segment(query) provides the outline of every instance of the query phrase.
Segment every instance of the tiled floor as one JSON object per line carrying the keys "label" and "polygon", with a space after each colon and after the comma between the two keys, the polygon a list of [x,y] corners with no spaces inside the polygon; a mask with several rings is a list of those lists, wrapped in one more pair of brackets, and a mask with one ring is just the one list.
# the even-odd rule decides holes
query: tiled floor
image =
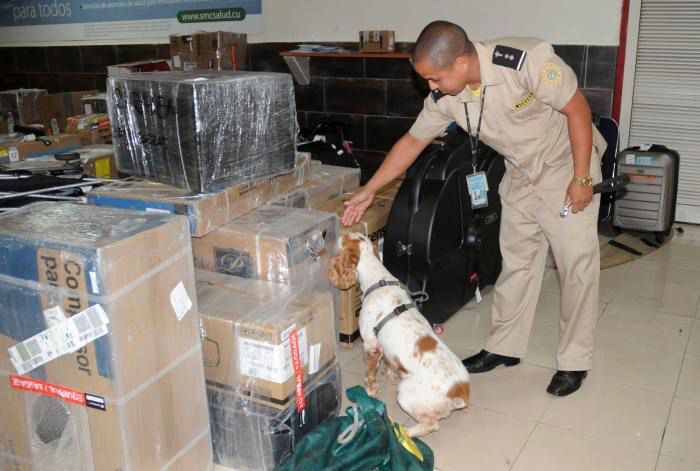
{"label": "tiled floor", "polygon": [[[554,371],[558,331],[559,287],[555,270],[546,274],[527,356],[519,366],[471,376],[472,396],[468,410],[455,413],[441,424],[441,430],[424,438],[435,453],[437,470],[449,471],[700,471],[700,226],[682,226],[685,230],[664,247],[632,263],[601,272],[601,314],[597,335],[594,368],[578,392],[566,398],[556,398],[546,394],[545,389]],[[491,293],[487,291],[481,304],[470,303],[447,323],[442,339],[461,357],[477,352],[489,333]],[[364,367],[360,346],[341,352],[344,388],[361,383]],[[406,424],[414,423],[396,404],[396,386],[381,378],[384,399],[392,417]]]}

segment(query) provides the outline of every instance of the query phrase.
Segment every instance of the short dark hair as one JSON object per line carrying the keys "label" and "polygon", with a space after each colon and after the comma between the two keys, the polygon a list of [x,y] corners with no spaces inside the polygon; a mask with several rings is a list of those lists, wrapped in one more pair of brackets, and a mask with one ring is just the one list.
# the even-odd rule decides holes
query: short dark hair
{"label": "short dark hair", "polygon": [[432,22],[425,27],[420,34],[416,42],[412,58],[414,64],[421,62],[427,59],[433,66],[439,69],[444,69],[450,67],[459,56],[466,55],[470,55],[474,49],[473,43],[469,39],[463,28],[456,24],[446,21],[439,20]]}

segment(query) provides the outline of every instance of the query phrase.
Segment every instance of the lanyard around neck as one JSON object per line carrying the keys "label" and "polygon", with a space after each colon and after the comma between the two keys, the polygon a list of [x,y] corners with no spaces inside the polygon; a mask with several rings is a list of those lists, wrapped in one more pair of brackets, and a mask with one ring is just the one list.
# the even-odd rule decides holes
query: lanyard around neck
{"label": "lanyard around neck", "polygon": [[477,169],[477,160],[480,132],[483,114],[486,91],[485,85],[481,90],[480,97],[480,112],[475,136],[472,136],[472,132],[469,115],[467,104],[469,102],[464,102],[464,107],[466,116],[468,136],[470,143],[472,158],[472,162],[473,172],[476,173]]}

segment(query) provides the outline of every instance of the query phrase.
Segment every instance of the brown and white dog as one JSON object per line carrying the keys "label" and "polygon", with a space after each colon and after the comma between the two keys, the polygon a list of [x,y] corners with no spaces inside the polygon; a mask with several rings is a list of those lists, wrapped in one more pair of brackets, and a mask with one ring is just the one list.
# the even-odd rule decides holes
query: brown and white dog
{"label": "brown and white dog", "polygon": [[[423,435],[439,430],[439,420],[448,417],[453,410],[467,407],[469,396],[469,374],[459,359],[436,335],[428,322],[413,304],[409,294],[382,264],[371,241],[365,236],[358,233],[343,235],[339,240],[338,253],[330,260],[329,277],[334,286],[346,290],[358,282],[365,298],[360,312],[359,323],[366,366],[365,387],[369,394],[375,397],[382,393],[376,381],[377,370],[382,359],[400,379],[397,399],[400,406],[418,423],[406,431],[413,437]],[[390,284],[383,286],[382,279]]]}

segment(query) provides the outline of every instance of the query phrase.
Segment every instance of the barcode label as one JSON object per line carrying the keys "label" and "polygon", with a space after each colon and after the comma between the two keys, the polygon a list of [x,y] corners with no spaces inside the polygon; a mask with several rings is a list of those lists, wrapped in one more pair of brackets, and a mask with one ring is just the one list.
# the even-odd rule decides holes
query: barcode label
{"label": "barcode label", "polygon": [[41,355],[41,349],[36,339],[31,339],[23,344],[21,344],[23,348],[20,350],[20,354],[23,360],[27,361],[34,357]]}
{"label": "barcode label", "polygon": [[[277,345],[253,339],[243,337],[239,337],[239,358],[241,375],[277,383],[283,383],[293,376],[293,368],[289,332],[285,330],[286,338],[282,343]],[[309,360],[307,335],[305,327],[297,331],[300,357],[302,366],[306,366]]]}
{"label": "barcode label", "polygon": [[108,333],[107,325],[109,320],[103,308],[99,305],[94,305],[70,318],[55,324],[42,332],[8,349],[11,361],[19,374],[23,374],[36,368],[56,358],[78,350],[88,343]]}

